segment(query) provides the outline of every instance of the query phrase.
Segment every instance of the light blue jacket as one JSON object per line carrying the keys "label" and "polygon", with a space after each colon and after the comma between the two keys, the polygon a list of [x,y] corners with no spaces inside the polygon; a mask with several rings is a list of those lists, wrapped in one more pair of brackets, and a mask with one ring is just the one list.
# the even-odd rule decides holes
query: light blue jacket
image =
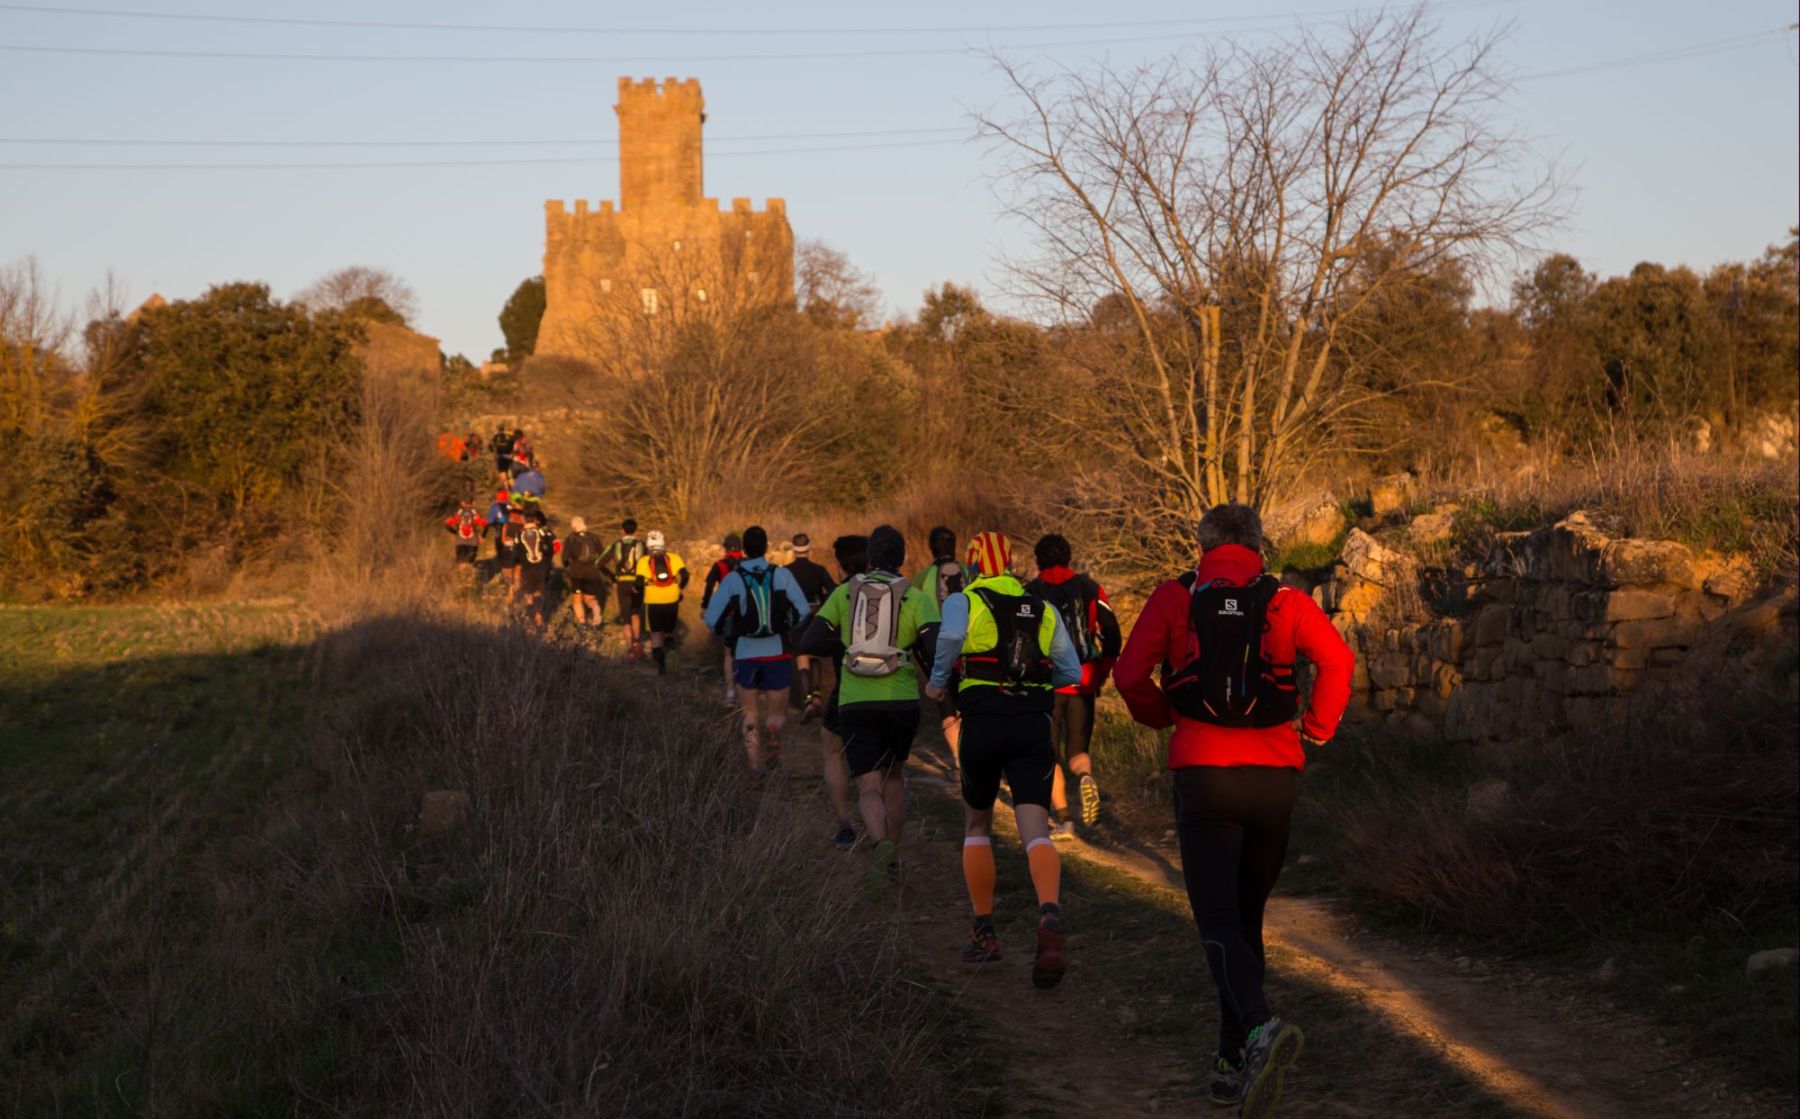
{"label": "light blue jacket", "polygon": [[[739,567],[721,580],[705,610],[704,619],[708,628],[715,630],[731,604],[736,603],[741,612],[745,607],[746,586],[740,575],[741,571],[758,572],[771,566],[765,556],[740,560]],[[787,657],[781,634],[768,637],[741,637],[736,640],[733,654],[740,660],[778,659]],[[784,593],[799,614],[796,626],[808,616],[810,607],[796,580],[786,568],[777,566],[774,570],[773,589]]]}

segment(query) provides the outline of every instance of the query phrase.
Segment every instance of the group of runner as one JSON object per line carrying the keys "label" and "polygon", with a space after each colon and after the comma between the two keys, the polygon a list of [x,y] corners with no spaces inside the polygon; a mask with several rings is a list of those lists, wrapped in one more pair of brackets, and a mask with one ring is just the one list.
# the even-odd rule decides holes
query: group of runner
{"label": "group of runner", "polygon": [[[1289,823],[1307,753],[1331,738],[1349,700],[1353,655],[1318,605],[1264,572],[1260,518],[1246,505],[1211,509],[1198,525],[1199,563],[1150,595],[1126,640],[1102,584],[1076,567],[1070,541],[1053,532],[1035,542],[1035,576],[1021,580],[1009,538],[998,530],[978,533],[959,554],[955,531],[940,525],[927,535],[931,560],[908,574],[906,537],[890,524],[831,542],[835,574],[813,560],[807,534],[791,537],[787,565],[772,562],[768,532],[759,524],[727,535],[700,593],[702,617],[725,649],[725,702],[740,709],[744,761],[759,781],[780,765],[789,711],[798,703],[802,723],[820,719],[825,781],[838,847],[868,851],[864,890],[878,898],[899,878],[907,808],[906,766],[924,709],[934,709],[957,769],[965,820],[961,862],[972,914],[963,961],[986,965],[1004,956],[995,917],[994,805],[1005,782],[1038,907],[1030,977],[1037,988],[1057,987],[1067,970],[1056,840],[1097,825],[1103,803],[1091,751],[1098,694],[1112,680],[1134,721],[1171,732],[1168,756],[1184,880],[1220,1005],[1221,1030],[1211,1083],[1212,1100],[1249,1116],[1270,1115],[1304,1037],[1271,1012],[1264,995],[1263,909],[1285,859]],[[628,657],[651,656],[664,672],[690,570],[657,531],[639,540],[633,520],[604,548],[575,517],[569,539],[549,545],[564,560],[575,623],[598,627],[609,582],[628,633]],[[1304,708],[1294,666],[1303,658],[1318,669]],[[548,531],[534,502],[526,499],[522,523]],[[518,585],[529,604],[542,585],[527,577]]]}

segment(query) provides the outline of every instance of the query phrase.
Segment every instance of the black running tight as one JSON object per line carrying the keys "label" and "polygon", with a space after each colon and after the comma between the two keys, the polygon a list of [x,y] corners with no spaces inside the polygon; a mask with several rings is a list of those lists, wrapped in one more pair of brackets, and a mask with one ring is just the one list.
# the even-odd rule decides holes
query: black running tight
{"label": "black running tight", "polygon": [[1221,1007],[1220,1053],[1234,1057],[1243,1046],[1247,1032],[1270,1017],[1263,991],[1264,957],[1262,926],[1265,903],[1279,876],[1285,856],[1291,815],[1298,789],[1299,771],[1289,768],[1254,766],[1222,767],[1200,766],[1179,769],[1174,772],[1174,796],[1184,880]]}

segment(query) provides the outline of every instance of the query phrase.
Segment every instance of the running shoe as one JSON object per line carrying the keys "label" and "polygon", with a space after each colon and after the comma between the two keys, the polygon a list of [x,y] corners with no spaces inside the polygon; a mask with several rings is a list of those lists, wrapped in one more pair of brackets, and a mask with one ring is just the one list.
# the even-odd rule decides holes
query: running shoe
{"label": "running shoe", "polygon": [[1304,1043],[1304,1035],[1300,1029],[1277,1018],[1271,1018],[1250,1032],[1246,1045],[1243,1073],[1243,1093],[1239,1115],[1245,1119],[1264,1119],[1273,1114],[1282,1094],[1285,1071],[1299,1055]]}
{"label": "running shoe", "polygon": [[878,842],[874,850],[873,865],[864,878],[865,892],[870,900],[877,900],[883,896],[896,878],[897,848],[891,841],[885,839]]}
{"label": "running shoe", "polygon": [[994,930],[991,925],[975,927],[972,931],[970,940],[961,951],[961,958],[964,963],[981,964],[996,962],[1002,959],[1002,953]]}
{"label": "running shoe", "polygon": [[1063,955],[1064,935],[1060,930],[1060,922],[1057,916],[1045,914],[1040,920],[1037,932],[1037,944],[1032,969],[1032,984],[1039,989],[1052,989],[1060,983],[1066,969],[1066,963]]}
{"label": "running shoe", "polygon": [[1097,782],[1091,774],[1081,774],[1078,781],[1080,804],[1080,821],[1082,826],[1090,828],[1096,824],[1099,818],[1101,799]]}
{"label": "running shoe", "polygon": [[835,834],[833,841],[838,849],[847,851],[853,847],[857,839],[857,833],[852,825],[844,822],[839,828]]}
{"label": "running shoe", "polygon": [[1223,1055],[1216,1055],[1210,1079],[1209,1102],[1218,1107],[1236,1106],[1242,1101],[1244,1086],[1244,1071],[1241,1054],[1236,1064]]}
{"label": "running shoe", "polygon": [[1055,841],[1072,841],[1078,838],[1074,823],[1069,819],[1050,825],[1048,832],[1049,836]]}
{"label": "running shoe", "polygon": [[823,710],[823,703],[817,692],[812,692],[807,695],[800,713],[800,723],[807,724],[819,717]]}

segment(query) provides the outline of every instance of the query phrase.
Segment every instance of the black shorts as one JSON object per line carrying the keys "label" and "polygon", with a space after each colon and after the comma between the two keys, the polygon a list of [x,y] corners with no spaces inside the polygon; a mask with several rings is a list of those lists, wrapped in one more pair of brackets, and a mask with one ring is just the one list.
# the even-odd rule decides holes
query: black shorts
{"label": "black shorts", "polygon": [[515,544],[506,544],[499,548],[498,555],[503,567],[509,568],[518,567],[523,564],[523,549],[521,545]]}
{"label": "black shorts", "polygon": [[509,473],[512,462],[510,455],[496,455],[496,468],[498,473]]}
{"label": "black shorts", "polygon": [[907,760],[919,725],[919,712],[916,705],[909,708],[890,708],[855,705],[840,710],[837,715],[850,775],[854,777],[902,764]]}
{"label": "black shorts", "polygon": [[646,618],[646,625],[649,632],[666,635],[671,634],[676,630],[679,620],[680,602],[649,604],[644,607]]}
{"label": "black shorts", "polygon": [[479,546],[475,544],[458,543],[455,548],[455,561],[462,564],[474,564]]}
{"label": "black shorts", "polygon": [[618,606],[621,616],[628,617],[638,612],[642,604],[642,589],[629,580],[622,580],[616,584],[616,593]]}
{"label": "black shorts", "polygon": [[606,587],[606,581],[598,576],[569,576],[571,591],[575,594],[597,598],[604,595]]}
{"label": "black shorts", "polygon": [[519,586],[521,592],[528,594],[540,594],[546,589],[551,568],[550,564],[534,564],[522,564]]}
{"label": "black shorts", "polygon": [[1049,808],[1056,761],[1050,714],[1042,711],[1011,714],[962,714],[959,748],[962,796],[968,806],[979,811],[991,809],[996,799],[1003,776],[1007,782],[1015,805],[1028,804]]}

